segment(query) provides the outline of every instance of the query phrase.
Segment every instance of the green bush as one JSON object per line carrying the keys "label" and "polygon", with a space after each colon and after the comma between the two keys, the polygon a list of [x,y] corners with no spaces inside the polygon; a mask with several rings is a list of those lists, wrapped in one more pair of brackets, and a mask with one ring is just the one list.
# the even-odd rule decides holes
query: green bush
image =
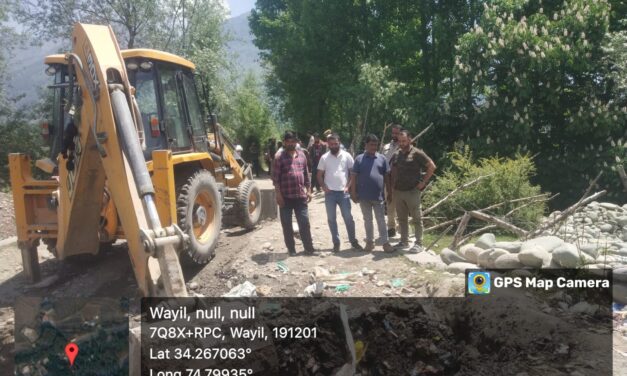
{"label": "green bush", "polygon": [[[469,182],[481,176],[491,175],[467,188],[458,192],[447,201],[426,216],[436,218],[432,221],[428,221],[426,225],[438,223],[461,216],[466,211],[481,209],[503,202],[541,194],[540,187],[531,184],[530,179],[535,173],[535,166],[531,157],[527,155],[517,155],[514,159],[494,157],[474,161],[469,146],[464,146],[461,151],[455,151],[448,154],[448,161],[450,165],[434,182],[423,198],[423,209],[431,206],[443,198],[457,187]],[[538,223],[545,211],[546,206],[544,202],[536,202],[516,211],[507,219],[511,223],[524,229],[531,229]],[[499,207],[485,212],[488,214],[501,217],[522,203],[507,203]],[[470,227],[482,227],[486,223],[471,222]]]}

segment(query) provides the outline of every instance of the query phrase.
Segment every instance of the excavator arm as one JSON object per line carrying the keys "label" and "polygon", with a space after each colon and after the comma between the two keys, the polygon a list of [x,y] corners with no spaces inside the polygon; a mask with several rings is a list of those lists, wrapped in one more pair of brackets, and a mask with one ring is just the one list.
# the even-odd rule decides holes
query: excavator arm
{"label": "excavator arm", "polygon": [[98,247],[98,226],[105,183],[116,208],[128,245],[129,252],[137,282],[144,295],[155,296],[188,296],[176,250],[185,246],[188,237],[174,224],[160,222],[155,203],[155,191],[145,161],[139,136],[136,112],[133,107],[133,98],[123,59],[113,31],[110,27],[94,25],[77,24],[72,35],[73,51],[66,56],[70,69],[70,75],[76,75],[79,97],[72,100],[78,110],[74,120],[76,134],[71,141],[71,146],[60,160],[59,173],[60,177],[59,194],[60,206],[57,247],[66,255],[72,254],[68,247],[82,247],[82,253],[87,249]]}

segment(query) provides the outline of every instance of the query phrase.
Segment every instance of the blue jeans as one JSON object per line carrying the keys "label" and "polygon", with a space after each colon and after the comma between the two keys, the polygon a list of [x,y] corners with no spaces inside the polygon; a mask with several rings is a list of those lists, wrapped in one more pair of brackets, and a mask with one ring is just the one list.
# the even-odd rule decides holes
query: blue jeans
{"label": "blue jeans", "polygon": [[340,212],[345,223],[350,243],[356,242],[357,240],[355,236],[355,223],[352,216],[351,211],[350,195],[341,191],[331,191],[325,194],[325,204],[329,227],[334,245],[340,245],[340,241],[336,217],[336,205],[340,207]]}
{"label": "blue jeans", "polygon": [[292,224],[292,211],[294,212],[298,224],[300,237],[304,246],[305,250],[312,251],[313,247],[312,238],[310,230],[310,224],[308,216],[308,205],[306,199],[294,199],[284,198],[284,206],[280,208],[280,217],[285,243],[289,252],[295,252],[295,245],[294,234]]}

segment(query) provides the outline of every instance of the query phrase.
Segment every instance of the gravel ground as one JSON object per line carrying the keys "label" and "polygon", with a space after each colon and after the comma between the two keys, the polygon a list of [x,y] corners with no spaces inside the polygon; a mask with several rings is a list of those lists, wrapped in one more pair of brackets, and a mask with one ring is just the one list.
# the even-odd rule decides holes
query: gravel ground
{"label": "gravel ground", "polygon": [[11,237],[16,235],[15,221],[15,217],[13,205],[13,200],[11,192],[4,192],[0,191],[0,240]]}

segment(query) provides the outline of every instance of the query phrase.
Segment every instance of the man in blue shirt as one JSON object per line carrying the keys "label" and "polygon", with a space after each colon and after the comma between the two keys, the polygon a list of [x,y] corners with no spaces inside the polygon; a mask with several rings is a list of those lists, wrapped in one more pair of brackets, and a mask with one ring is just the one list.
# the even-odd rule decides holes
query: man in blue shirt
{"label": "man in blue shirt", "polygon": [[384,195],[384,186],[385,180],[389,178],[390,169],[385,156],[377,152],[379,141],[377,137],[373,134],[368,134],[365,139],[365,152],[361,154],[355,159],[352,171],[353,178],[351,188],[351,196],[354,202],[360,204],[365,224],[366,238],[366,242],[365,251],[371,251],[375,248],[373,221],[373,212],[376,220],[379,233],[379,237],[378,241],[386,252],[392,252],[393,248],[389,243],[386,223],[385,218]]}

